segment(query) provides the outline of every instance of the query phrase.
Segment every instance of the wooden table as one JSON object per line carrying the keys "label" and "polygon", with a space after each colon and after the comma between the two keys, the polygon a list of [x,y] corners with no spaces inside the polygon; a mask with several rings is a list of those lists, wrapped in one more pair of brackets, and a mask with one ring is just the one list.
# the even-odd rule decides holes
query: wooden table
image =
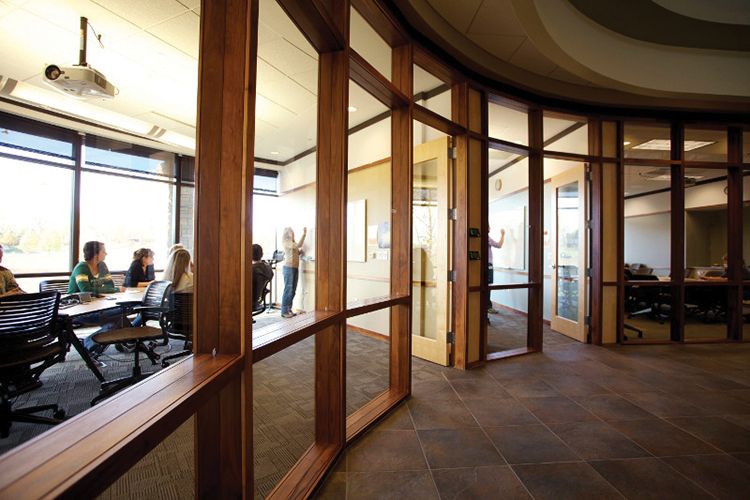
{"label": "wooden table", "polygon": [[89,368],[94,374],[100,382],[105,382],[104,377],[94,362],[90,354],[75,334],[73,327],[73,323],[75,318],[94,313],[116,309],[120,309],[120,302],[141,301],[146,288],[130,288],[123,292],[104,295],[100,297],[93,298],[90,302],[65,308],[58,311],[58,316],[64,323],[63,335],[65,336],[67,342],[74,347]]}

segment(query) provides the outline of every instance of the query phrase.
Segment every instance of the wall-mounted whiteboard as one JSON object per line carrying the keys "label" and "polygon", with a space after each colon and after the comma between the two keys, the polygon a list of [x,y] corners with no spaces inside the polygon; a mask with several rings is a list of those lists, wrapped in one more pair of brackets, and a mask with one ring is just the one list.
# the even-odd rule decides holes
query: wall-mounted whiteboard
{"label": "wall-mounted whiteboard", "polygon": [[500,239],[500,228],[505,229],[505,239],[502,249],[492,248],[493,256],[493,265],[495,269],[501,268],[519,270],[526,269],[525,263],[526,249],[526,206],[490,211],[489,222],[491,230],[490,237],[496,241]]}
{"label": "wall-mounted whiteboard", "polygon": [[357,262],[366,262],[366,231],[367,227],[366,212],[366,199],[347,202],[347,260]]}

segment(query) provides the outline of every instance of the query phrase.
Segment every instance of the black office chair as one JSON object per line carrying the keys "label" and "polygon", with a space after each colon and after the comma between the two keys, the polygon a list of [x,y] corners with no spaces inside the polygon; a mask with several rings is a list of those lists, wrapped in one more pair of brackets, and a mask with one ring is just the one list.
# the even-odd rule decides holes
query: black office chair
{"label": "black office chair", "polygon": [[39,292],[53,291],[57,291],[62,295],[67,295],[68,291],[69,280],[65,279],[53,279],[51,280],[45,280],[39,283]]}
{"label": "black office chair", "polygon": [[161,324],[162,329],[169,339],[184,341],[183,350],[165,357],[162,360],[162,366],[167,367],[170,361],[174,359],[192,354],[192,339],[193,293],[173,293],[170,298],[170,308],[168,312],[162,315]]}
{"label": "black office chair", "polygon": [[[164,338],[165,334],[161,328],[147,326],[145,320],[137,327],[128,327],[101,332],[93,334],[91,338],[95,343],[103,345],[118,344],[133,344],[134,364],[131,375],[102,383],[100,394],[91,401],[92,406],[122,389],[140,381],[153,373],[141,372],[139,353],[144,353],[155,365],[161,356],[154,351],[155,344],[146,344]],[[147,287],[142,302],[118,302],[123,308],[123,316],[134,312],[149,316],[157,314],[159,318],[169,311],[168,298],[172,288],[171,281],[154,281]]]}
{"label": "black office chair", "polygon": [[254,289],[253,293],[254,297],[252,316],[255,316],[261,314],[269,308],[270,285],[272,278],[267,279],[263,278],[262,281],[257,279],[257,287],[255,287],[256,283],[254,279]]}
{"label": "black office chair", "polygon": [[125,279],[125,274],[121,273],[110,273],[110,275],[115,286],[117,288],[123,287],[123,286]]}
{"label": "black office chair", "polygon": [[[2,438],[8,437],[12,422],[22,422],[55,425],[61,422],[66,413],[55,404],[50,404],[18,409],[12,409],[12,401],[18,396],[41,386],[40,376],[46,368],[65,359],[66,347],[60,338],[57,317],[60,294],[54,290],[42,293],[13,295],[0,298],[0,434]],[[54,413],[52,418],[34,414],[50,410]]]}

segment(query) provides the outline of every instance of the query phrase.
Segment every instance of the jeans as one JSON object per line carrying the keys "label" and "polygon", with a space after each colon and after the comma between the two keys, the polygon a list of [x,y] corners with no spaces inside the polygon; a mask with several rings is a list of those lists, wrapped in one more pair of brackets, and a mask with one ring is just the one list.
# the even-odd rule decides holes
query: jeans
{"label": "jeans", "polygon": [[96,354],[101,354],[106,347],[95,342],[91,338],[94,334],[103,332],[122,327],[121,321],[122,315],[120,309],[113,309],[107,311],[92,313],[76,318],[76,322],[85,325],[101,325],[101,328],[83,340],[83,346],[88,350]]}
{"label": "jeans", "polygon": [[284,285],[284,289],[282,297],[281,314],[283,314],[291,312],[293,301],[296,291],[299,274],[299,269],[291,267],[284,266],[283,269]]}

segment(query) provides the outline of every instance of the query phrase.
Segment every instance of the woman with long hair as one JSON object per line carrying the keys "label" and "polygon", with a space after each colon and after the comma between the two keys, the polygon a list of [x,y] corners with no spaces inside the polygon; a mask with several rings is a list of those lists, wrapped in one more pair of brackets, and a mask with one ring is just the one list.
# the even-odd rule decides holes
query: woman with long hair
{"label": "woman with long hair", "polygon": [[282,238],[282,242],[284,250],[284,265],[283,269],[284,285],[284,289],[282,297],[281,316],[285,318],[289,318],[294,316],[292,309],[293,300],[296,293],[296,289],[299,275],[299,258],[307,232],[307,228],[305,227],[301,238],[298,243],[294,239],[294,233],[291,227],[286,227],[283,232]]}
{"label": "woman with long hair", "polygon": [[191,292],[193,289],[193,275],[191,271],[191,257],[189,252],[184,249],[176,249],[170,256],[165,270],[163,279],[172,282],[173,288],[173,292],[177,293],[186,292]]}
{"label": "woman with long hair", "polygon": [[127,272],[123,283],[125,287],[146,287],[149,283],[155,279],[154,272],[154,252],[148,248],[140,248],[133,253],[133,260]]}

